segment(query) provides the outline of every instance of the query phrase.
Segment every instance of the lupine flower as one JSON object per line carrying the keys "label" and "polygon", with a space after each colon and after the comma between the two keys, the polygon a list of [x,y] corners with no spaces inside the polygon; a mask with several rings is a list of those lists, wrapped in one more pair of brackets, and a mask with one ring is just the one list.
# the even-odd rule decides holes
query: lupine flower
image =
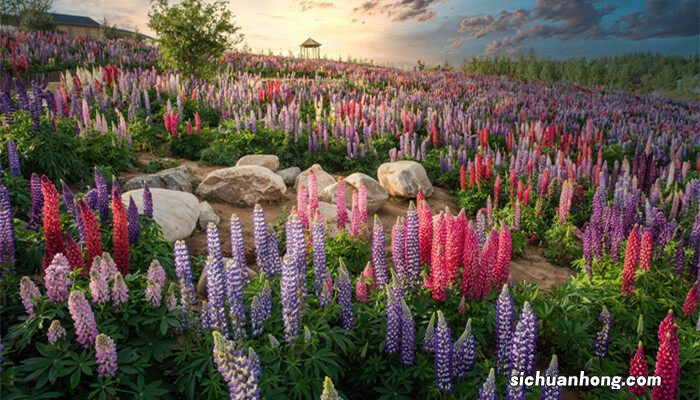
{"label": "lupine flower", "polygon": [[410,310],[404,299],[401,299],[401,331],[400,356],[402,365],[407,366],[412,366],[415,361],[415,323]]}
{"label": "lupine flower", "polygon": [[96,360],[98,365],[98,376],[102,378],[114,376],[117,370],[117,352],[115,342],[109,336],[102,334],[98,334],[95,339]]}
{"label": "lupine flower", "polygon": [[382,288],[389,282],[389,274],[386,263],[385,242],[386,241],[384,228],[378,216],[375,214],[372,236],[372,263],[375,272],[377,287]]}
{"label": "lupine flower", "polygon": [[308,204],[308,214],[309,218],[315,216],[318,209],[318,187],[316,175],[312,169],[307,176],[308,182],[308,197],[309,195]]}
{"label": "lupine flower", "polygon": [[132,197],[130,196],[129,204],[127,212],[128,218],[128,228],[129,244],[133,245],[137,244],[139,239],[140,233],[140,225],[138,209]]}
{"label": "lupine flower", "polygon": [[275,349],[279,347],[280,345],[280,343],[272,334],[268,334],[268,339],[272,348]]}
{"label": "lupine flower", "polygon": [[633,294],[636,277],[636,269],[639,262],[639,239],[638,226],[635,225],[628,238],[623,269],[622,276],[622,292],[627,295]]}
{"label": "lupine flower", "polygon": [[238,340],[244,339],[246,334],[245,329],[245,316],[243,291],[244,289],[244,279],[241,270],[241,266],[234,260],[226,260],[224,268],[224,273],[226,285],[226,296],[229,307],[230,320],[233,330],[234,337]]}
{"label": "lupine flower", "polygon": [[641,246],[639,256],[639,265],[642,270],[647,271],[651,268],[651,261],[653,253],[653,236],[651,230],[645,230],[641,238]]}
{"label": "lupine flower", "polygon": [[402,311],[400,303],[401,299],[397,298],[396,294],[391,287],[387,287],[386,322],[385,351],[389,354],[394,354],[398,352],[400,348],[400,342]]}
{"label": "lupine flower", "polygon": [[44,221],[44,234],[46,246],[46,252],[42,264],[44,272],[56,254],[64,252],[63,234],[61,230],[61,225],[59,213],[59,196],[54,185],[46,176],[42,176],[41,181],[41,190],[44,201],[43,207]]}
{"label": "lupine flower", "polygon": [[358,195],[357,191],[353,191],[352,200],[351,218],[350,225],[351,223],[350,230],[350,234],[356,238],[360,236],[361,230],[361,218],[360,216]]}
{"label": "lupine flower", "polygon": [[367,187],[362,183],[358,189],[358,204],[360,219],[360,224],[361,230],[367,227],[368,220],[367,201],[368,201],[367,194]]}
{"label": "lupine flower", "polygon": [[174,262],[175,266],[175,272],[178,279],[181,296],[181,304],[184,313],[195,302],[195,290],[193,282],[188,250],[186,244],[182,239],[175,242],[174,249],[175,258]]}
{"label": "lupine flower", "polygon": [[407,211],[405,221],[405,231],[404,235],[405,243],[404,247],[405,253],[405,269],[406,271],[404,281],[408,288],[413,289],[417,288],[420,283],[420,260],[421,262],[419,231],[419,217],[413,202],[411,202]]}
{"label": "lupine flower", "polygon": [[467,323],[464,332],[455,343],[454,348],[454,371],[455,377],[460,379],[464,377],[469,369],[473,366],[476,361],[477,354],[476,343],[475,339],[472,333],[471,322],[472,322],[471,317]]}
{"label": "lupine flower", "polygon": [[437,311],[438,319],[437,326],[435,330],[435,372],[437,389],[445,393],[450,393],[453,388],[453,380],[454,376],[453,361],[454,346],[452,341],[450,329],[444,316],[441,311]]}
{"label": "lupine flower", "polygon": [[697,309],[698,303],[700,299],[700,294],[698,291],[698,282],[692,286],[687,295],[683,306],[682,311],[688,318],[694,315]]}
{"label": "lupine flower", "polygon": [[79,200],[78,204],[80,212],[80,217],[83,222],[86,238],[87,265],[92,265],[94,258],[99,257],[102,253],[102,241],[99,227],[94,213],[87,205],[84,200]]}
{"label": "lupine flower", "polygon": [[262,207],[258,204],[256,204],[253,211],[254,237],[254,242],[256,254],[256,264],[260,272],[262,272],[265,277],[271,277],[274,273],[271,269],[268,247],[267,229],[265,219],[265,213]]}
{"label": "lupine flower", "polygon": [[399,216],[392,228],[391,235],[391,253],[395,271],[404,283],[407,279],[406,260],[406,253],[404,248],[405,244],[405,240],[404,236],[405,228],[403,219]]}
{"label": "lupine flower", "polygon": [[337,220],[337,226],[339,230],[345,230],[347,223],[348,216],[347,213],[345,191],[346,193],[345,182],[342,178],[339,178],[337,182],[336,191]]}
{"label": "lupine flower", "polygon": [[262,306],[261,307],[259,296],[254,296],[251,301],[250,312],[250,318],[251,332],[253,337],[261,335],[264,331],[263,326],[264,318]]}
{"label": "lupine flower", "polygon": [[281,271],[281,263],[277,235],[272,227],[268,226],[267,231],[267,238],[268,242],[267,246],[269,254],[270,264],[270,269],[275,275],[279,275]]}
{"label": "lupine flower", "polygon": [[113,189],[112,198],[113,232],[114,246],[114,260],[120,272],[124,275],[128,275],[130,270],[129,263],[129,231],[126,211],[120,196]]}
{"label": "lupine flower", "polygon": [[338,275],[336,279],[336,285],[338,293],[337,301],[340,308],[341,324],[345,330],[352,330],[354,326],[354,316],[352,306],[352,285],[348,271],[342,259],[340,259],[338,271]]}
{"label": "lupine flower", "polygon": [[[210,254],[205,265],[207,280],[207,308],[202,307],[206,312],[206,316],[204,329],[212,329],[223,332],[228,332],[225,306],[224,289],[224,279],[223,266],[216,261]],[[208,240],[213,240],[213,237],[209,235],[210,231],[208,228]],[[218,234],[216,234],[216,239],[218,242]],[[216,230],[214,225],[214,232]]]}
{"label": "lupine flower", "polygon": [[[510,382],[506,385],[506,400],[526,400],[525,386],[521,385],[511,385]],[[519,376],[521,374],[516,370],[512,370],[510,374],[510,378]]]}
{"label": "lupine flower", "polygon": [[7,144],[7,154],[11,175],[16,176],[20,176],[21,174],[20,164],[18,152],[14,142],[11,138]]}
{"label": "lupine flower", "polygon": [[493,286],[498,287],[505,284],[510,274],[510,267],[512,252],[512,241],[510,232],[503,222],[502,224],[498,244],[498,248],[493,279],[494,279]]}
{"label": "lupine flower", "polygon": [[673,320],[673,313],[669,311],[669,314],[660,326],[659,331],[660,338],[654,375],[661,377],[661,385],[655,386],[652,390],[652,398],[655,400],[670,400],[678,398],[679,388],[680,369],[679,358],[679,345],[677,332],[677,328]]}
{"label": "lupine flower", "polygon": [[260,391],[258,387],[259,373],[258,368],[251,359],[250,354],[247,356],[240,351],[235,351],[233,342],[224,338],[220,332],[213,332],[214,342],[213,357],[218,370],[224,379],[228,384],[232,399],[258,400],[260,396]]}
{"label": "lupine flower", "polygon": [[508,286],[504,284],[496,304],[496,367],[499,372],[503,372],[507,370],[507,366],[509,354],[509,347],[513,332],[513,302],[509,294]]}
{"label": "lupine flower", "polygon": [[129,290],[125,283],[123,276],[120,272],[116,272],[114,276],[112,289],[111,292],[111,297],[113,305],[116,306],[127,303],[128,301],[128,294]]}
{"label": "lupine flower", "polygon": [[42,191],[42,186],[40,177],[33,172],[30,179],[30,185],[32,201],[30,220],[26,228],[38,231],[39,227],[42,223],[42,214],[44,202]]}
{"label": "lupine flower", "polygon": [[487,379],[479,391],[479,395],[478,400],[498,400],[498,395],[496,390],[495,377],[495,373],[493,367],[490,371]]}
{"label": "lupine flower", "polygon": [[82,345],[86,349],[95,343],[95,339],[97,335],[97,328],[93,313],[89,304],[80,290],[74,290],[69,294],[68,305],[69,311],[73,320],[78,343]]}
{"label": "lupine flower", "polygon": [[466,297],[471,300],[476,300],[480,298],[481,276],[481,271],[479,267],[479,247],[478,238],[472,222],[469,222],[465,232],[465,239],[463,249],[463,258],[462,262],[464,266],[463,275],[461,285],[461,295]]}
{"label": "lupine flower", "polygon": [[326,376],[324,380],[323,389],[322,393],[319,400],[342,400],[335,388],[331,379]]}
{"label": "lupine flower", "polygon": [[89,274],[90,278],[89,289],[90,287],[90,294],[93,301],[97,304],[103,304],[109,301],[110,297],[110,292],[108,282],[108,277],[99,270],[99,268],[92,268]]}
{"label": "lupine flower", "polygon": [[438,301],[446,302],[446,293],[448,276],[447,263],[443,249],[441,245],[437,243],[437,252],[431,256],[431,262],[430,275],[426,282],[426,286],[429,287],[432,292],[432,299]]}
{"label": "lupine flower", "polygon": [[417,200],[419,220],[419,238],[420,260],[420,264],[425,265],[430,265],[431,250],[433,238],[433,220],[430,208],[426,201],[418,202]]}
{"label": "lupine flower", "polygon": [[97,204],[101,223],[104,225],[108,224],[109,218],[110,217],[109,190],[107,186],[105,178],[96,167],[94,170],[94,177],[95,187],[97,195]]}
{"label": "lupine flower", "polygon": [[7,264],[14,265],[15,261],[15,233],[13,221],[13,213],[12,206],[7,188],[0,183],[0,264]]}
{"label": "lupine flower", "polygon": [[[541,400],[561,400],[562,396],[562,391],[561,386],[556,385],[556,380],[559,375],[558,359],[556,355],[553,355],[548,368],[545,372],[546,386],[542,387],[541,394]],[[548,378],[552,378],[551,380]]]}
{"label": "lupine flower", "polygon": [[595,349],[594,354],[599,357],[606,357],[608,353],[608,349],[609,345],[611,328],[612,328],[613,319],[613,315],[609,312],[605,306],[603,306],[603,309],[598,319],[603,325],[601,330],[596,335]]}
{"label": "lupine flower", "polygon": [[292,345],[295,343],[299,328],[299,304],[298,286],[299,284],[298,269],[291,255],[286,255],[282,262],[281,298],[283,312],[282,312],[285,328],[285,341]]}
{"label": "lupine flower", "polygon": [[143,210],[144,214],[150,218],[153,218],[153,201],[152,194],[149,188],[147,183],[144,184],[143,195]]}
{"label": "lupine flower", "polygon": [[72,283],[69,277],[70,271],[68,260],[61,253],[57,253],[54,257],[52,262],[47,268],[45,272],[45,284],[47,296],[49,300],[55,303],[65,301],[68,299],[69,290],[68,286]]}
{"label": "lupine flower", "polygon": [[292,211],[286,225],[286,242],[287,254],[291,256],[295,267],[298,271],[296,275],[298,280],[297,287],[297,291],[302,302],[305,298],[307,293],[306,281],[307,275],[306,271],[307,257],[306,242],[301,221],[297,215],[295,210]]}
{"label": "lupine flower", "polygon": [[323,295],[323,291],[328,275],[326,263],[326,247],[325,232],[323,220],[319,215],[317,215],[313,218],[311,230],[311,237],[313,252],[314,284],[315,292],[321,306],[324,307],[332,301],[332,298]]}
{"label": "lupine flower", "polygon": [[537,319],[529,303],[525,302],[516,328],[511,340],[509,351],[509,367],[528,376],[534,372],[536,352],[537,330]]}
{"label": "lupine flower", "polygon": [[82,251],[78,245],[71,236],[64,232],[65,251],[65,255],[67,259],[69,265],[72,270],[80,269],[85,273],[85,265],[83,257]]}
{"label": "lupine flower", "polygon": [[36,299],[42,296],[38,288],[36,285],[29,277],[25,276],[20,279],[20,297],[22,301],[25,311],[30,318],[35,315],[34,308],[37,304]]}
{"label": "lupine flower", "polygon": [[162,298],[162,290],[166,279],[165,272],[158,260],[153,260],[148,269],[147,276],[147,286],[144,295],[149,304],[155,307],[160,307]]}
{"label": "lupine flower", "polygon": [[567,180],[563,183],[560,198],[558,212],[558,221],[561,226],[566,225],[567,218],[571,207],[574,193],[573,182],[572,184],[571,180]]}
{"label": "lupine flower", "polygon": [[308,229],[309,225],[308,204],[308,195],[307,186],[302,185],[298,188],[297,197],[297,208],[298,216],[304,228]]}
{"label": "lupine flower", "polygon": [[60,323],[60,320],[54,319],[51,323],[48,329],[47,335],[49,344],[54,345],[57,343],[60,338],[65,337],[67,332]]}
{"label": "lupine flower", "polygon": [[[644,348],[640,340],[637,349],[633,357],[630,362],[629,372],[629,376],[641,377],[639,376],[648,377],[648,368],[644,352]],[[646,392],[646,386],[640,386],[636,384],[629,387],[629,391],[634,394],[638,396],[644,395]]]}
{"label": "lupine flower", "polygon": [[435,350],[435,320],[436,316],[433,312],[425,333],[423,343],[423,350],[428,353],[433,353]]}
{"label": "lupine flower", "polygon": [[357,300],[362,303],[365,304],[367,300],[368,291],[368,287],[365,276],[363,271],[358,278],[356,282],[355,293]]}

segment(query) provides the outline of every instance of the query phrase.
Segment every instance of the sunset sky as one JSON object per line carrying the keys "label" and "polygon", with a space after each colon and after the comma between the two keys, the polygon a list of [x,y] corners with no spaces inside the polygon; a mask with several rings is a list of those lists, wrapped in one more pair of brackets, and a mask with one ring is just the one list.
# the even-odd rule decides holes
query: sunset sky
{"label": "sunset sky", "polygon": [[[445,62],[458,63],[465,57],[482,55],[519,54],[534,51],[537,55],[550,58],[591,57],[641,51],[688,55],[697,54],[700,48],[698,0],[640,0],[618,1],[594,0],[512,0],[500,1],[478,0],[352,0],[339,1],[322,0],[232,0],[229,5],[246,37],[245,41],[253,50],[286,54],[290,51],[298,52],[298,45],[310,36],[322,43],[321,52],[329,57],[348,56],[401,66],[413,65],[419,59],[435,64]],[[121,27],[151,34],[147,27],[149,2],[141,0],[55,0],[53,10],[57,12],[89,16],[99,22],[104,17]]]}

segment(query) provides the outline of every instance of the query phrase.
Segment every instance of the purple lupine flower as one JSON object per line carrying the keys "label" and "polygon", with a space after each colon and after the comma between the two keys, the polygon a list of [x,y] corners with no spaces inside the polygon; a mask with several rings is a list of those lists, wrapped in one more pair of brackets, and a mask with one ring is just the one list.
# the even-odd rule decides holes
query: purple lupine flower
{"label": "purple lupine flower", "polygon": [[250,351],[247,356],[240,351],[235,351],[233,342],[224,338],[221,333],[216,331],[212,333],[214,338],[213,358],[218,370],[228,385],[231,395],[231,399],[237,399],[256,400],[260,398],[260,391],[258,387],[259,375],[259,367],[256,361],[250,360],[258,356],[250,357]]}
{"label": "purple lupine flower", "polygon": [[305,239],[302,223],[294,210],[286,222],[286,241],[287,255],[290,255],[295,267],[298,271],[296,275],[298,281],[297,288],[301,301],[306,298],[307,291],[306,284],[307,279],[306,270],[307,259]]}
{"label": "purple lupine flower", "polygon": [[281,296],[282,308],[282,312],[285,328],[285,341],[291,345],[295,344],[299,329],[299,270],[293,256],[288,254],[284,258],[282,262]]}
{"label": "purple lupine flower", "polygon": [[385,242],[386,241],[384,228],[378,216],[375,213],[372,236],[372,249],[371,253],[373,266],[375,271],[376,283],[379,288],[383,288],[389,281],[389,274],[386,263]]}
{"label": "purple lupine flower", "polygon": [[76,211],[76,208],[74,195],[69,187],[61,179],[62,191],[62,195],[65,207],[67,212],[72,215],[75,215]]}
{"label": "purple lupine flower", "polygon": [[430,353],[434,353],[435,349],[435,320],[436,316],[433,312],[425,333],[423,341],[423,351]]}
{"label": "purple lupine flower", "polygon": [[153,260],[147,271],[147,286],[144,295],[149,304],[155,307],[160,307],[162,299],[162,291],[166,278],[165,271],[158,260]]}
{"label": "purple lupine flower", "polygon": [[146,182],[143,189],[143,211],[146,216],[153,219],[153,201],[152,194]]}
{"label": "purple lupine flower", "polygon": [[30,186],[32,198],[32,202],[30,220],[27,226],[28,229],[39,231],[42,221],[42,217],[44,200],[41,188],[41,179],[36,173],[32,173],[30,180]]}
{"label": "purple lupine flower", "polygon": [[517,198],[514,204],[514,218],[513,231],[518,232],[521,228],[521,206],[520,202]]}
{"label": "purple lupine flower", "polygon": [[96,211],[99,207],[98,197],[97,192],[95,189],[89,189],[85,194],[85,201],[86,203],[92,211]]}
{"label": "purple lupine flower", "polygon": [[407,211],[405,221],[405,232],[404,236],[405,240],[405,264],[407,279],[403,282],[412,290],[420,286],[420,259],[419,236],[419,217],[414,204],[411,202]]}
{"label": "purple lupine flower", "polygon": [[281,271],[281,262],[280,258],[278,241],[276,233],[272,227],[267,227],[267,246],[270,263],[269,269],[273,275],[279,275]]}
{"label": "purple lupine flower", "polygon": [[415,361],[415,323],[410,310],[404,299],[401,299],[401,331],[400,356],[402,365],[407,366],[412,366]]}
{"label": "purple lupine flower", "polygon": [[[511,385],[509,381],[506,387],[506,400],[526,400],[525,386],[521,385]],[[511,379],[516,378],[521,374],[517,370],[513,369],[510,374]]]}
{"label": "purple lupine flower", "polygon": [[195,288],[193,283],[192,274],[188,250],[186,244],[182,239],[175,242],[174,249],[175,258],[174,262],[175,266],[175,272],[178,279],[181,296],[181,304],[183,311],[183,313],[187,311],[195,301]]}
{"label": "purple lupine flower", "polygon": [[271,318],[272,312],[272,295],[268,280],[267,282],[266,280],[259,294],[259,299],[261,307],[263,318],[263,322]]}
{"label": "purple lupine flower", "polygon": [[479,395],[478,400],[498,400],[498,395],[496,390],[495,377],[495,372],[493,368],[490,371],[487,379],[479,391]]}
{"label": "purple lupine flower", "polygon": [[16,176],[21,176],[21,171],[18,151],[14,142],[11,138],[7,144],[8,159],[11,175]]}
{"label": "purple lupine flower", "polygon": [[252,337],[256,337],[260,335],[264,332],[263,326],[264,318],[262,306],[260,303],[259,295],[253,297],[251,301],[250,312],[250,319],[251,333]]}
{"label": "purple lupine flower", "polygon": [[592,255],[593,251],[592,247],[593,235],[594,227],[590,224],[585,231],[583,235],[582,242],[582,250],[584,258],[586,272],[590,278],[592,275]]}
{"label": "purple lupine flower", "polygon": [[255,204],[253,213],[254,235],[254,242],[256,253],[256,262],[258,269],[265,277],[269,278],[273,276],[273,271],[271,271],[270,258],[268,247],[268,243],[267,230],[265,218],[265,213],[263,209],[259,204]]}
{"label": "purple lupine flower", "polygon": [[94,170],[94,179],[95,187],[97,195],[97,207],[99,212],[101,224],[105,225],[109,224],[110,218],[110,193],[105,179],[98,169],[96,167]]}
{"label": "purple lupine flower", "polygon": [[[228,335],[228,329],[226,316],[224,290],[224,275],[222,262],[218,262],[212,254],[215,247],[215,242],[218,243],[218,233],[215,225],[210,224],[208,230],[208,241],[210,245],[210,254],[207,259],[206,265],[207,285],[207,316],[205,322],[209,323],[203,328],[217,330]],[[218,246],[220,252],[220,244]]]}
{"label": "purple lupine flower", "polygon": [[403,218],[399,216],[392,228],[391,237],[391,248],[392,260],[394,264],[394,269],[402,282],[406,282],[408,279],[406,267],[405,237],[404,239],[405,227]]}
{"label": "purple lupine flower", "polygon": [[128,294],[129,290],[125,283],[123,276],[119,271],[114,274],[113,284],[111,292],[111,297],[113,305],[116,306],[127,303],[128,301]]}
{"label": "purple lupine flower", "polygon": [[603,308],[598,318],[598,319],[603,325],[601,330],[596,334],[596,338],[594,354],[599,357],[606,357],[608,353],[608,349],[610,340],[610,334],[612,326],[613,320],[613,316],[604,305]]}
{"label": "purple lupine flower", "polygon": [[545,373],[546,381],[546,386],[542,387],[541,392],[541,400],[562,400],[562,388],[555,383],[559,374],[559,370],[557,356],[553,355],[550,363],[548,368]]}
{"label": "purple lupine flower", "polygon": [[469,369],[473,366],[476,361],[477,354],[476,341],[473,335],[471,325],[472,321],[470,317],[466,325],[465,330],[459,339],[455,342],[454,349],[454,371],[455,377],[460,379],[464,377]]}
{"label": "purple lupine flower", "polygon": [[22,301],[25,311],[30,318],[35,315],[34,308],[37,304],[36,299],[42,296],[36,284],[27,276],[23,276],[20,281],[20,297]]}
{"label": "purple lupine flower", "polygon": [[69,295],[68,304],[69,311],[73,320],[78,343],[82,345],[86,349],[95,343],[95,338],[97,335],[97,328],[93,313],[89,304],[85,298],[83,292],[74,289]]}
{"label": "purple lupine flower", "polygon": [[674,267],[674,272],[679,275],[682,274],[685,268],[686,259],[685,252],[685,240],[681,237],[676,248]]}
{"label": "purple lupine flower", "polygon": [[44,282],[46,289],[47,296],[50,301],[56,303],[68,300],[69,288],[71,281],[69,277],[70,273],[70,268],[67,258],[61,253],[57,253],[47,268],[45,272]]}
{"label": "purple lupine flower", "polygon": [[319,215],[313,217],[311,224],[311,237],[313,252],[314,284],[316,295],[319,301],[320,306],[324,307],[329,304],[332,300],[327,290],[323,290],[326,285],[327,274],[326,257],[326,247],[325,232],[323,220]]}
{"label": "purple lupine flower", "polygon": [[246,337],[245,326],[245,306],[243,293],[244,287],[244,281],[240,267],[235,260],[227,260],[224,267],[224,271],[226,287],[226,295],[229,308],[230,319],[234,337],[238,340],[242,340]]}
{"label": "purple lupine flower", "polygon": [[451,332],[446,320],[442,312],[437,311],[438,320],[435,332],[435,367],[436,385],[439,390],[445,393],[450,393],[453,388],[453,380],[454,376],[453,363],[453,359],[454,347],[451,336]]}
{"label": "purple lupine flower", "polygon": [[354,316],[352,306],[352,283],[349,274],[345,265],[341,257],[339,264],[338,273],[336,280],[336,285],[338,294],[337,301],[340,308],[341,322],[342,327],[347,330],[352,330],[354,326]]}
{"label": "purple lupine flower", "polygon": [[529,303],[525,301],[521,315],[511,340],[509,351],[509,367],[528,376],[534,372],[536,352],[537,328],[537,319]]}
{"label": "purple lupine flower", "polygon": [[509,345],[511,341],[513,330],[513,302],[509,294],[508,286],[506,283],[503,287],[496,304],[496,367],[499,372],[506,372],[509,354]]}
{"label": "purple lupine flower", "polygon": [[47,332],[47,336],[49,344],[54,345],[57,343],[60,338],[65,337],[67,332],[60,323],[60,320],[54,319],[51,323],[49,327]]}
{"label": "purple lupine flower", "polygon": [[99,268],[92,268],[89,273],[90,279],[89,287],[92,300],[97,304],[103,304],[109,301],[110,297],[110,293],[107,276],[101,272]]}
{"label": "purple lupine flower", "polygon": [[[387,354],[394,354],[398,352],[400,347],[401,321],[402,318],[401,299],[397,297],[395,292],[390,286],[387,290],[386,317],[386,327],[385,350]],[[392,284],[396,284],[396,280]]]}
{"label": "purple lupine flower", "polygon": [[106,335],[100,333],[96,336],[94,345],[95,346],[98,376],[101,378],[114,376],[117,370],[117,354],[116,345],[113,339]]}
{"label": "purple lupine flower", "polygon": [[132,197],[130,196],[129,204],[127,212],[128,227],[129,243],[133,245],[137,244],[139,239],[140,233],[140,226],[138,209]]}
{"label": "purple lupine flower", "polygon": [[13,221],[13,215],[12,206],[7,188],[0,183],[0,264],[7,264],[14,265],[15,261],[15,233]]}

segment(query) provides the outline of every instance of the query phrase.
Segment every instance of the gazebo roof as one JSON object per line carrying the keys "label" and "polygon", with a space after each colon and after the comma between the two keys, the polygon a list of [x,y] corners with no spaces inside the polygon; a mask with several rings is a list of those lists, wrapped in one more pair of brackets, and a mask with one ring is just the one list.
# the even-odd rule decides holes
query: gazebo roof
{"label": "gazebo roof", "polygon": [[301,44],[301,47],[320,47],[321,45],[320,43],[309,37],[308,39]]}

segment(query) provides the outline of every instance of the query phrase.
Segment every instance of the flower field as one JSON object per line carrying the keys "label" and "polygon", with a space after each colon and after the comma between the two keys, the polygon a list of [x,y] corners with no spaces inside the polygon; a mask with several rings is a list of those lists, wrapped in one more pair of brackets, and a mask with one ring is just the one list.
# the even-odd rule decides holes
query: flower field
{"label": "flower field", "polygon": [[[4,73],[0,93],[0,292],[0,394],[3,399],[77,398],[388,399],[700,399],[700,103],[577,86],[444,71],[413,71],[332,61],[230,52],[220,60],[219,73],[209,80],[189,78],[157,66],[157,48],[132,41],[76,38],[58,34],[0,32],[0,59]],[[188,240],[166,240],[159,214],[159,188],[142,185],[140,198],[130,197],[126,173],[150,173],[193,160],[216,173],[255,153],[274,156],[280,168],[298,167],[303,173],[280,189],[284,195],[251,201],[252,225],[235,213],[197,229],[206,237],[206,252],[193,251]],[[538,372],[548,377],[576,375],[662,376],[662,386],[564,388],[553,379],[542,387],[510,386],[509,377]],[[574,276],[549,291],[513,277],[511,263],[535,250]],[[402,194],[383,175],[402,164],[423,172],[427,181]],[[384,198],[376,205],[373,182],[404,210],[390,227],[382,222]],[[452,207],[432,208],[428,201],[438,187],[451,195]],[[61,71],[55,82],[32,81],[32,73]],[[334,184],[333,212],[328,216],[323,192]],[[209,175],[194,194],[216,205],[226,200],[200,192]],[[293,205],[272,217],[265,212],[285,201]],[[357,186],[348,176],[357,172],[370,178]],[[143,154],[154,154],[157,160],[139,166]]]}

